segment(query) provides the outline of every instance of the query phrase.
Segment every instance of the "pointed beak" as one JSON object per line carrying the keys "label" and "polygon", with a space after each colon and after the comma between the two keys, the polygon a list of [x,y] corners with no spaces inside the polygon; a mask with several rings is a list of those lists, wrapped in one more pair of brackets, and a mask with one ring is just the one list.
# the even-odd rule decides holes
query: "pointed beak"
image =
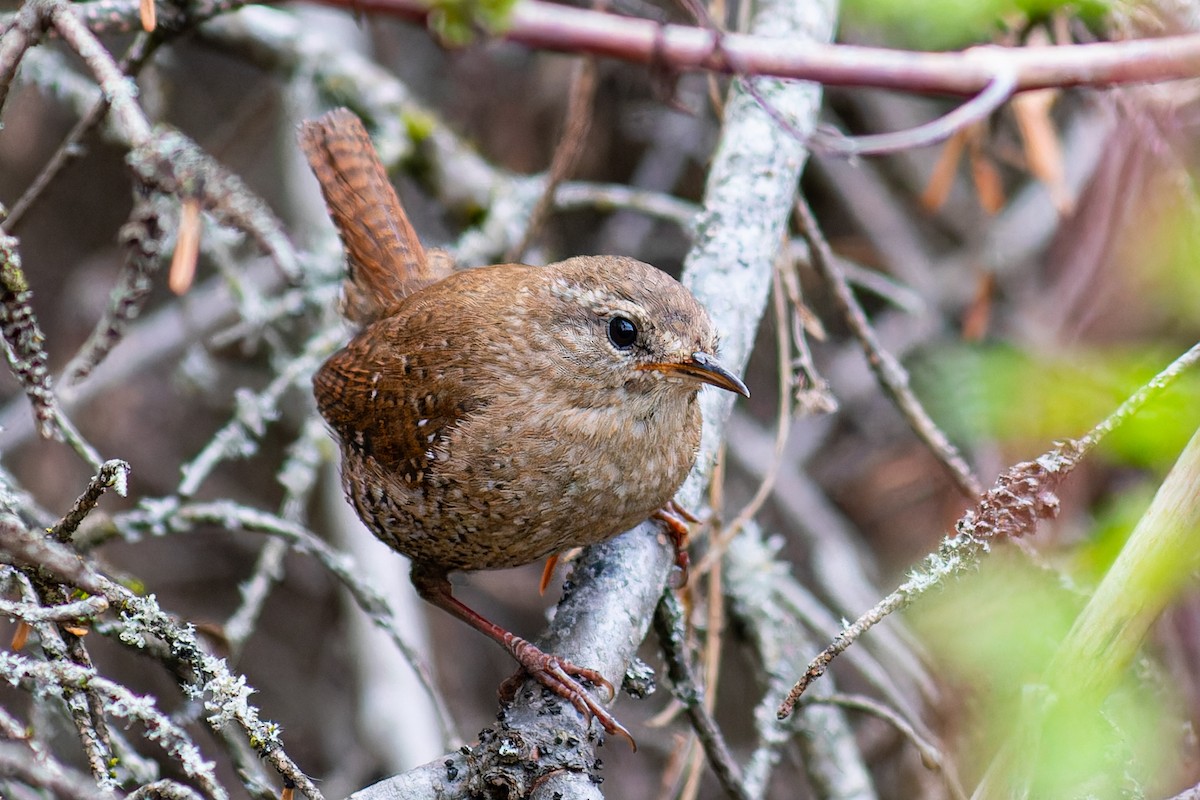
{"label": "pointed beak", "polygon": [[654,370],[670,374],[677,374],[730,391],[748,398],[751,394],[745,384],[735,375],[717,361],[715,357],[701,351],[693,353],[687,361],[640,364],[639,369]]}

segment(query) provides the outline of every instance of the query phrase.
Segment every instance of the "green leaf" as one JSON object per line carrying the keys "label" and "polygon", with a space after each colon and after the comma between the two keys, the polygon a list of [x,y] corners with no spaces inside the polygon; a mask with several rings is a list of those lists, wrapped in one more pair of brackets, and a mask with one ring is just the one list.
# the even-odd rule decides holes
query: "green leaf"
{"label": "green leaf", "polygon": [[447,46],[464,46],[473,42],[480,31],[492,36],[501,33],[507,29],[516,0],[435,0],[431,5],[427,23],[429,28]]}

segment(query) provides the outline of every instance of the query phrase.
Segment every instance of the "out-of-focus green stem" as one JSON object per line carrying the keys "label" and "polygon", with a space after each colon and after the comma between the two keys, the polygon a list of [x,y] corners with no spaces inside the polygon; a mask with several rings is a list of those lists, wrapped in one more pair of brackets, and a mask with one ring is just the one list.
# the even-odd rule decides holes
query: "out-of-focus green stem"
{"label": "out-of-focus green stem", "polygon": [[1136,526],[1116,560],[1071,629],[1052,662],[1046,682],[1057,691],[1079,700],[1099,702],[1111,691],[1136,654],[1148,630],[1200,564],[1200,430],[1191,439]]}

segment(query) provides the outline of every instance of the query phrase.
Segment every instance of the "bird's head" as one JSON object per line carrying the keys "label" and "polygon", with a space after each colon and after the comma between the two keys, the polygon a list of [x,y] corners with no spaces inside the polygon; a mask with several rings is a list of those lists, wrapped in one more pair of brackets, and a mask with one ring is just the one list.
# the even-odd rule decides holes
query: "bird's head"
{"label": "bird's head", "polygon": [[661,270],[631,258],[612,256],[588,256],[574,258],[545,267],[545,305],[552,319],[547,326],[551,340],[544,345],[560,354],[553,368],[572,372],[582,387],[594,387],[596,395],[584,401],[601,405],[667,397],[692,397],[704,383],[749,397],[746,385],[717,359],[717,332],[706,310],[684,286]]}

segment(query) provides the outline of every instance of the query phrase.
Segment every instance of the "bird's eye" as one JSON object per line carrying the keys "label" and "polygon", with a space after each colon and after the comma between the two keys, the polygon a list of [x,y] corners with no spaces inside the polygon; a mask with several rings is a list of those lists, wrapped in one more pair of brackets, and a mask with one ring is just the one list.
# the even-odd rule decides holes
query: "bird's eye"
{"label": "bird's eye", "polygon": [[609,321],[607,330],[610,342],[619,349],[626,350],[632,347],[637,339],[638,331],[636,326],[630,319],[620,316],[616,316]]}

